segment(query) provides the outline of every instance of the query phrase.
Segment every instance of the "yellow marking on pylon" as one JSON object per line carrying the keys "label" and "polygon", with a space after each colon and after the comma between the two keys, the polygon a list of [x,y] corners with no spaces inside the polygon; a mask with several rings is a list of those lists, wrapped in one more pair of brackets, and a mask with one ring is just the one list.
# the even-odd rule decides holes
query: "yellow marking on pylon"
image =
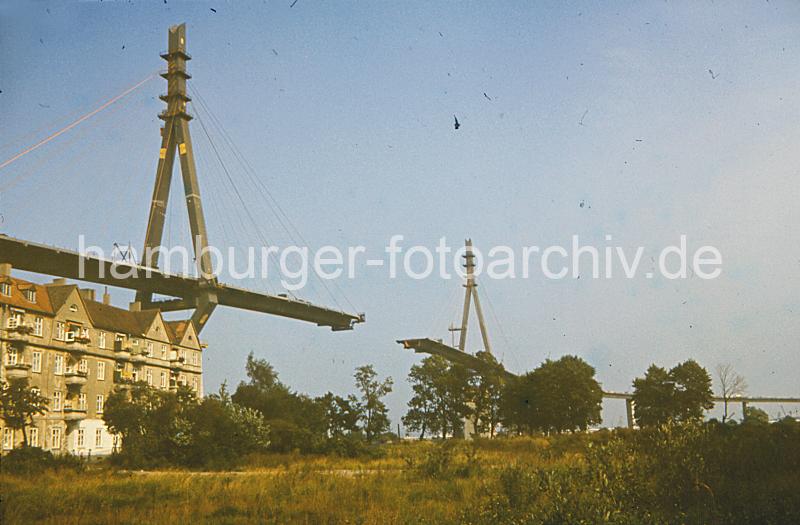
{"label": "yellow marking on pylon", "polygon": [[159,158],[161,159],[165,159],[167,150],[165,149],[167,148],[162,148],[160,149]]}
{"label": "yellow marking on pylon", "polygon": [[186,144],[185,143],[181,143],[179,146],[179,150],[181,155],[185,155],[187,150],[186,148]]}

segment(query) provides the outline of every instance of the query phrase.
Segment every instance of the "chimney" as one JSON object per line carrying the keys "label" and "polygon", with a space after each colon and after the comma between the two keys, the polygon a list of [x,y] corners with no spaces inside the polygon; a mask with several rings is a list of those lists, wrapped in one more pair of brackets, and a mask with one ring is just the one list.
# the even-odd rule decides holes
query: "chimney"
{"label": "chimney", "polygon": [[110,305],[111,303],[111,297],[108,291],[108,287],[105,287],[103,297],[103,304],[106,305]]}
{"label": "chimney", "polygon": [[56,278],[49,284],[55,286],[65,285],[68,283],[67,282],[65,278]]}
{"label": "chimney", "polygon": [[91,301],[94,302],[96,297],[94,289],[90,289],[86,288],[88,289],[80,289],[79,292],[82,298],[87,301]]}
{"label": "chimney", "polygon": [[11,264],[6,263],[2,263],[1,265],[0,263],[0,277],[10,277],[12,268]]}
{"label": "chimney", "polygon": [[129,310],[132,312],[140,312],[141,310],[141,302],[135,301],[131,302],[129,306]]}

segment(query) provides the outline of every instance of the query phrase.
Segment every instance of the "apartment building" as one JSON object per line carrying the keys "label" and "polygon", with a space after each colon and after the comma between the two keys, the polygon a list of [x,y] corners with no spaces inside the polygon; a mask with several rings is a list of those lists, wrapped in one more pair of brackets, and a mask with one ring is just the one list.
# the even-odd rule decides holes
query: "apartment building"
{"label": "apartment building", "polygon": [[[104,403],[115,388],[123,388],[139,381],[160,389],[176,389],[179,384],[190,386],[199,396],[203,395],[202,372],[202,352],[204,348],[189,320],[166,321],[159,310],[142,310],[135,302],[127,309],[112,306],[107,292],[99,302],[93,289],[82,289],[61,279],[42,285],[13,277],[9,265],[0,266],[0,379],[26,379],[29,385],[49,400],[48,411],[35,419],[34,425],[28,429],[29,444],[59,453],[96,456],[109,454],[119,445],[116,436],[110,434],[102,418]],[[23,434],[6,427],[0,419],[0,432],[3,452],[22,445]]]}

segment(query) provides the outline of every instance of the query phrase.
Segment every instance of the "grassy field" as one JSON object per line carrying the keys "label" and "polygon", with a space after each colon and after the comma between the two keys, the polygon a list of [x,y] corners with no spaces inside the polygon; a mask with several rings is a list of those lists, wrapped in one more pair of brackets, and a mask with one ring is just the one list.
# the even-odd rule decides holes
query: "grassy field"
{"label": "grassy field", "polygon": [[[440,446],[427,442],[386,445],[383,456],[376,459],[352,459],[329,457],[281,455],[261,456],[239,472],[188,472],[184,471],[120,472],[97,464],[85,472],[49,472],[33,476],[0,476],[4,524],[27,523],[78,524],[147,523],[455,523],[461,522],[462,508],[475,505],[492,492],[491,481],[483,482],[479,472],[496,468],[508,461],[510,441],[504,447],[458,444],[439,457]],[[532,465],[543,461],[541,448],[547,441],[526,440],[516,444],[515,459]]]}
{"label": "grassy field", "polygon": [[717,469],[706,466],[713,460],[693,456],[694,438],[683,435],[659,435],[638,449],[627,444],[630,438],[581,434],[546,438],[519,438],[472,442],[407,442],[383,446],[372,460],[277,454],[253,457],[243,469],[234,472],[120,471],[98,462],[79,472],[69,469],[24,476],[0,473],[3,525],[22,523],[83,524],[202,523],[225,524],[253,523],[364,524],[528,523],[532,524],[593,523],[639,524],[644,523],[791,523],[800,507],[792,501],[800,487],[800,474],[790,465],[776,465],[776,471],[759,471],[750,484],[721,477]]}

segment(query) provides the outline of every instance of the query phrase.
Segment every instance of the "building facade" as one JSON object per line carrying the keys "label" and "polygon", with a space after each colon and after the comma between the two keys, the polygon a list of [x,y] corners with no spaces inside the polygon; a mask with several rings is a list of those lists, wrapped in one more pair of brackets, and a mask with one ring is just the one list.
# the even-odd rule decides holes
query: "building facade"
{"label": "building facade", "polygon": [[[104,404],[111,392],[136,382],[143,382],[157,389],[174,390],[180,385],[187,385],[202,397],[202,353],[204,349],[190,321],[166,321],[159,310],[141,310],[136,302],[126,309],[112,306],[107,292],[100,301],[95,300],[95,291],[57,280],[49,284],[37,284],[13,277],[9,265],[0,266],[0,380],[23,379],[49,401],[46,414],[35,418],[34,425],[27,430],[29,444],[57,453],[70,453],[85,456],[108,455],[118,446],[117,438],[108,431],[102,417]],[[22,432],[10,429],[0,420],[3,453],[22,445]]]}

